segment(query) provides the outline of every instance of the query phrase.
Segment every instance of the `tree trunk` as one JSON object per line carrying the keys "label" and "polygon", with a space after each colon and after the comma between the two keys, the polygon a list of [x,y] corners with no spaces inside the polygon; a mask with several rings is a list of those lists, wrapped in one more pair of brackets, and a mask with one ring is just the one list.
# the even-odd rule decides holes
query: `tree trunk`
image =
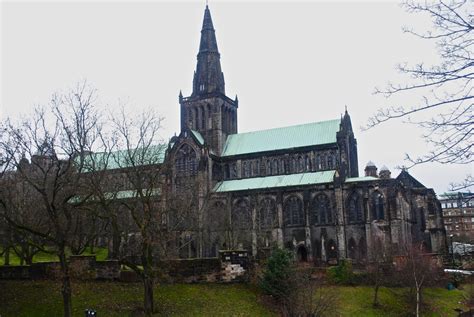
{"label": "tree trunk", "polygon": [[419,317],[420,315],[420,290],[417,286],[416,291],[416,317]]}
{"label": "tree trunk", "polygon": [[33,253],[26,255],[25,260],[27,265],[32,265],[33,261],[33,257],[34,257]]}
{"label": "tree trunk", "polygon": [[144,305],[145,313],[148,317],[152,315],[154,310],[153,289],[153,278],[147,275],[145,275],[143,279],[144,287]]}
{"label": "tree trunk", "polygon": [[374,293],[373,305],[374,307],[378,307],[379,305],[378,298],[378,294],[379,288],[380,286],[378,282],[377,282],[375,286]]}
{"label": "tree trunk", "polygon": [[61,267],[62,275],[62,287],[61,291],[63,299],[64,313],[64,317],[72,317],[72,306],[71,285],[69,273],[69,269],[67,261],[64,246],[59,253],[59,258]]}
{"label": "tree trunk", "polygon": [[10,249],[11,248],[7,247],[4,254],[4,265],[9,266],[10,264]]}
{"label": "tree trunk", "polygon": [[114,259],[119,259],[121,241],[121,237],[117,230],[114,230],[113,236],[112,239],[112,251],[110,256],[108,257]]}

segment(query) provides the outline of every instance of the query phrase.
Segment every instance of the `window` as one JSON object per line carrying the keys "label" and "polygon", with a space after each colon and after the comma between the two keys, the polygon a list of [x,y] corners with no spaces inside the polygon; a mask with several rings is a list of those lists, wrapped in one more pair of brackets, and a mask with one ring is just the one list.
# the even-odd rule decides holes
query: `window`
{"label": "window", "polygon": [[328,154],[327,159],[327,165],[328,169],[333,169],[334,167],[334,156],[332,152]]}
{"label": "window", "polygon": [[254,168],[253,172],[253,176],[259,176],[260,165],[260,161],[257,160],[254,165],[253,168]]}
{"label": "window", "polygon": [[259,212],[259,224],[261,228],[271,228],[275,226],[276,224],[276,203],[274,199],[270,198],[266,198],[261,202]]}
{"label": "window", "polygon": [[185,144],[177,152],[175,160],[175,164],[177,176],[194,176],[197,172],[197,157],[196,153],[192,147],[186,144]]}
{"label": "window", "polygon": [[272,169],[272,173],[273,175],[277,175],[279,174],[278,165],[278,160],[276,159],[274,159],[272,165],[273,163]]}
{"label": "window", "polygon": [[313,200],[311,206],[311,224],[331,224],[333,221],[332,213],[330,205],[330,202],[328,198],[325,194],[318,194]]}
{"label": "window", "polygon": [[353,193],[350,197],[348,203],[348,220],[353,223],[356,222],[362,222],[364,219],[363,215],[363,211],[362,200],[359,194],[355,193]]}
{"label": "window", "polygon": [[234,228],[243,229],[250,229],[251,227],[251,213],[249,204],[247,200],[243,199],[239,199],[234,205],[232,209],[232,224]]}
{"label": "window", "polygon": [[290,171],[291,173],[295,173],[297,169],[297,165],[296,158],[292,157],[290,161]]}
{"label": "window", "polygon": [[323,170],[327,169],[326,168],[326,155],[324,154],[321,155],[320,168]]}
{"label": "window", "polygon": [[306,155],[305,158],[305,171],[310,171],[311,169],[311,161],[308,155]]}
{"label": "window", "polygon": [[289,226],[293,226],[304,225],[305,221],[304,220],[304,212],[302,207],[302,201],[296,196],[290,196],[286,201],[284,205],[284,219],[285,225]]}
{"label": "window", "polygon": [[299,156],[298,159],[298,172],[303,172],[304,170],[304,161],[302,156]]}
{"label": "window", "polygon": [[381,193],[377,191],[376,191],[372,193],[372,216],[374,220],[383,220],[384,218],[384,204],[383,197]]}
{"label": "window", "polygon": [[266,163],[266,175],[271,175],[272,173],[272,168],[270,160],[267,160]]}
{"label": "window", "polygon": [[243,172],[243,176],[244,178],[249,177],[250,172],[249,169],[249,164],[245,161],[244,161],[242,166]]}
{"label": "window", "polygon": [[320,154],[317,154],[315,160],[315,169],[317,170],[321,169],[321,158]]}
{"label": "window", "polygon": [[237,178],[237,167],[236,163],[232,163],[231,165],[230,163],[230,178],[233,179]]}
{"label": "window", "polygon": [[200,125],[201,129],[206,130],[206,112],[204,107],[200,107],[201,121]]}

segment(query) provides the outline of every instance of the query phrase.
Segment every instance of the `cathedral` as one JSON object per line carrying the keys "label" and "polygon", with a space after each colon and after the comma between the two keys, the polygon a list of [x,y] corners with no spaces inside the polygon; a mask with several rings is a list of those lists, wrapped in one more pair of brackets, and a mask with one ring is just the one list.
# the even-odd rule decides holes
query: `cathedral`
{"label": "cathedral", "polygon": [[335,263],[340,259],[351,259],[356,262],[363,262],[379,251],[403,254],[405,248],[412,243],[422,243],[428,252],[443,253],[446,247],[446,236],[439,202],[433,190],[424,186],[405,170],[394,178],[385,166],[379,170],[371,161],[366,165],[363,176],[359,174],[357,143],[347,109],[342,117],[331,120],[238,134],[238,115],[239,101],[228,97],[225,92],[225,84],[215,32],[209,8],[206,5],[191,95],[185,98],[180,92],[181,131],[170,140],[165,159],[172,167],[171,186],[177,194],[184,184],[197,181],[199,185],[199,231],[186,233],[186,242],[180,253],[180,258],[216,257],[220,249],[246,250],[256,258],[266,257],[273,247],[287,248],[293,251],[296,259],[318,263]]}

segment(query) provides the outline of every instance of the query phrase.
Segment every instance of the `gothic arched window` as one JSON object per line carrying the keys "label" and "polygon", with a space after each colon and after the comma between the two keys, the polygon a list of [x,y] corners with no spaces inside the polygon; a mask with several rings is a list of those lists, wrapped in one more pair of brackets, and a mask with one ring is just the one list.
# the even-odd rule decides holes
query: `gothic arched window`
{"label": "gothic arched window", "polygon": [[290,196],[286,201],[284,205],[284,219],[285,225],[290,226],[295,226],[304,225],[305,221],[304,220],[304,214],[302,201],[296,196]]}
{"label": "gothic arched window", "polygon": [[313,200],[311,206],[311,214],[312,224],[331,224],[333,221],[332,213],[329,198],[324,194],[318,194]]}
{"label": "gothic arched window", "polygon": [[292,157],[290,161],[290,167],[291,173],[295,173],[297,170],[297,163],[296,158]]}
{"label": "gothic arched window", "polygon": [[261,228],[271,228],[275,226],[276,224],[276,203],[274,199],[270,198],[266,198],[261,201],[259,211],[259,224]]}
{"label": "gothic arched window", "polygon": [[373,191],[371,198],[372,204],[372,216],[374,220],[383,220],[384,218],[384,203],[383,196],[380,192],[376,191],[374,193]]}
{"label": "gothic arched window", "polygon": [[178,151],[175,158],[175,164],[177,176],[194,176],[197,172],[197,157],[196,153],[192,147],[186,144],[185,143]]}
{"label": "gothic arched window", "polygon": [[304,167],[305,165],[304,160],[302,156],[299,156],[298,159],[298,172],[302,172],[304,171]]}
{"label": "gothic arched window", "polygon": [[327,157],[327,165],[328,169],[333,169],[335,164],[334,163],[334,154],[331,152],[330,152]]}
{"label": "gothic arched window", "polygon": [[311,161],[308,155],[306,155],[305,158],[305,171],[310,171],[311,169]]}
{"label": "gothic arched window", "polygon": [[277,175],[279,174],[278,161],[277,159],[274,159],[272,163],[273,165],[272,169],[273,175]]}
{"label": "gothic arched window", "polygon": [[206,117],[207,119],[205,108],[201,106],[200,108],[201,116],[201,129],[206,130]]}
{"label": "gothic arched window", "polygon": [[260,172],[260,162],[261,161],[257,160],[254,165],[254,169],[253,174],[255,176],[259,176]]}
{"label": "gothic arched window", "polygon": [[327,161],[326,160],[326,154],[322,154],[320,158],[321,158],[320,164],[320,168],[323,170],[325,170],[327,168],[326,165]]}
{"label": "gothic arched window", "polygon": [[242,173],[244,178],[251,176],[249,175],[250,173],[249,166],[248,162],[244,161],[242,165],[242,167],[243,173]]}
{"label": "gothic arched window", "polygon": [[360,222],[364,220],[363,213],[362,199],[361,198],[357,193],[353,193],[350,197],[348,201],[348,221],[352,223],[356,222]]}
{"label": "gothic arched window", "polygon": [[317,154],[315,158],[315,170],[320,170],[321,168],[321,158],[320,154]]}
{"label": "gothic arched window", "polygon": [[232,225],[234,228],[243,229],[250,229],[251,227],[251,219],[252,219],[251,215],[250,206],[247,200],[243,199],[239,199],[233,206],[232,211],[232,215],[231,222],[232,220]]}

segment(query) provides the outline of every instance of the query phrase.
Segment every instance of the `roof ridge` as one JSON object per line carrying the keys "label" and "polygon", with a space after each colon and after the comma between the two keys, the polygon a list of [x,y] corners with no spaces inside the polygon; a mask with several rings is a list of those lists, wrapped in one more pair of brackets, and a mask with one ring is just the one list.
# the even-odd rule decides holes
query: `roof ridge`
{"label": "roof ridge", "polygon": [[285,129],[295,127],[305,126],[309,125],[318,124],[324,123],[331,122],[335,121],[340,122],[340,119],[330,119],[332,120],[327,120],[321,121],[311,122],[300,124],[293,125],[280,127],[273,128],[260,130],[251,131],[233,134],[230,134],[229,137],[230,137],[234,135],[240,135],[254,133],[260,132],[271,131],[282,129]]}

